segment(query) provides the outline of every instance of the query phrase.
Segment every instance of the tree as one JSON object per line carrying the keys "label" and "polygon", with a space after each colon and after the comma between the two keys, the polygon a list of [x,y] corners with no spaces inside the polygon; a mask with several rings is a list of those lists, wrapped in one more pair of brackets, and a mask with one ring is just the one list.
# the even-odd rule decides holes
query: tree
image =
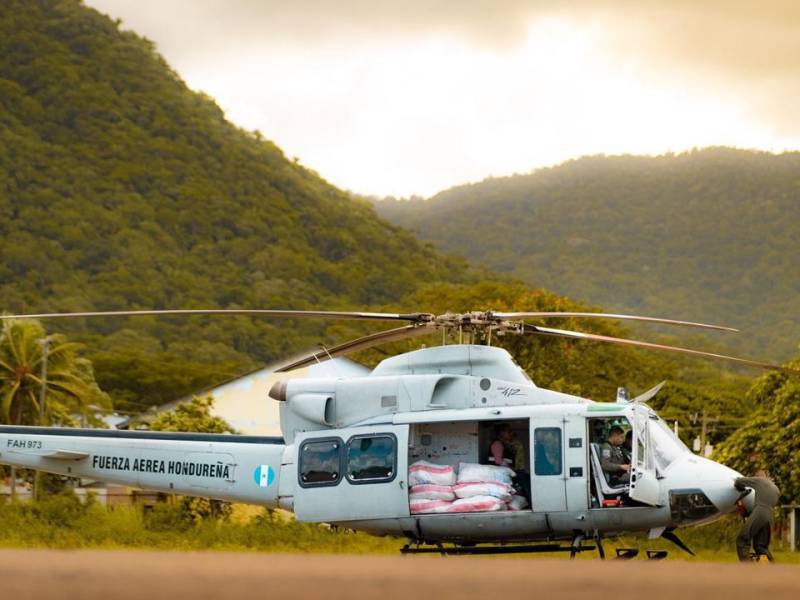
{"label": "tree", "polygon": [[[38,321],[30,320],[4,320],[0,337],[0,421],[12,424],[47,424],[70,425],[75,423],[74,415],[80,415],[84,421],[91,419],[91,412],[95,407],[108,408],[111,404],[108,396],[101,391],[95,380],[91,362],[79,356],[80,344],[68,342],[63,335],[46,335],[45,329]],[[11,475],[12,497],[15,492],[16,472],[12,468]],[[43,375],[45,360],[47,367],[46,386]]]}
{"label": "tree", "polygon": [[[758,378],[748,393],[747,399],[759,407],[746,424],[717,447],[713,458],[748,475],[757,467],[763,468],[772,476],[782,493],[782,502],[797,503],[800,499],[800,377],[774,371]],[[800,358],[786,365],[800,369]]]}
{"label": "tree", "polygon": [[[160,414],[150,423],[150,429],[157,431],[215,433],[237,433],[223,418],[212,415],[213,399],[210,395],[206,397],[195,397],[189,402],[180,403],[171,411]],[[207,517],[216,518],[228,518],[232,512],[232,505],[228,502],[192,497],[177,497],[182,519],[186,522],[197,522]]]}
{"label": "tree", "polygon": [[[63,335],[46,335],[45,329],[39,322],[31,320],[4,320],[0,340],[0,418],[3,422],[13,424],[54,424],[65,425],[74,424],[76,414],[88,419],[92,407],[110,408],[110,399],[99,387],[95,381],[91,363],[78,355],[82,345],[67,341]],[[47,339],[47,372],[45,406],[39,405],[43,387],[42,370],[45,355],[44,343]]]}
{"label": "tree", "polygon": [[210,414],[213,407],[213,396],[195,397],[189,402],[180,403],[171,411],[162,413],[150,422],[150,429],[156,431],[215,433],[237,433],[224,419]]}
{"label": "tree", "polygon": [[[443,257],[404,231],[378,218],[369,202],[354,200],[305,167],[290,160],[270,141],[232,126],[212,99],[189,90],[150,43],[77,0],[51,1],[2,0],[0,8],[0,309],[15,313],[160,308],[359,308],[395,301],[424,281],[466,281],[472,272],[458,260]],[[88,346],[100,386],[112,396],[117,408],[132,411],[184,397],[312,346],[327,325],[322,320],[285,321],[244,317],[59,320],[60,330]]]}

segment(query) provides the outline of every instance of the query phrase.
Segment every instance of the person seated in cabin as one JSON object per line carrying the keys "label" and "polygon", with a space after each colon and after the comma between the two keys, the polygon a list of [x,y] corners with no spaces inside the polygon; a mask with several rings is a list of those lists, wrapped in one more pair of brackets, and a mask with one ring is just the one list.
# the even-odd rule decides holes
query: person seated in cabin
{"label": "person seated in cabin", "polygon": [[607,480],[612,486],[616,486],[629,483],[630,479],[630,458],[626,456],[623,447],[625,440],[625,431],[620,427],[615,425],[609,430],[607,442],[601,445],[600,450],[600,460],[602,469]]}
{"label": "person seated in cabin", "polygon": [[506,466],[515,471],[514,483],[530,503],[531,499],[530,474],[526,467],[526,454],[524,445],[517,437],[515,433],[508,424],[501,424],[495,428],[494,439],[490,447],[489,463],[499,466]]}
{"label": "person seated in cabin", "polygon": [[494,434],[494,440],[490,446],[490,450],[489,463],[499,466],[505,466],[513,469],[517,459],[517,451],[522,450],[524,462],[524,449],[516,438],[513,431],[508,424],[502,424],[495,427]]}

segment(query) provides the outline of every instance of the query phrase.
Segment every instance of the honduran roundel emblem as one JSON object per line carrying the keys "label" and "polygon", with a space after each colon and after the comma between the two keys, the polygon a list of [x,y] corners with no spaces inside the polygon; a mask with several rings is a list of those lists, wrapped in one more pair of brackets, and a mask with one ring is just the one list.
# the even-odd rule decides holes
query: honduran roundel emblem
{"label": "honduran roundel emblem", "polygon": [[271,466],[267,465],[259,465],[254,472],[254,481],[261,487],[267,487],[272,484],[275,478],[275,473]]}

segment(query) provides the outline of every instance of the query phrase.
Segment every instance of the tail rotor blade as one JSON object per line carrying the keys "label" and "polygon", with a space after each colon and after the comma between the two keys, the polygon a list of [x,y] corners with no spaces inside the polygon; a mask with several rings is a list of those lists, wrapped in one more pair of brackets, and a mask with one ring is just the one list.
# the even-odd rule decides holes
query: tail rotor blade
{"label": "tail rotor blade", "polygon": [[528,334],[560,337],[618,344],[686,354],[725,361],[763,369],[774,370],[792,374],[799,375],[800,371],[782,366],[746,359],[697,350],[629,339],[565,330],[536,326],[525,324],[524,333]]}

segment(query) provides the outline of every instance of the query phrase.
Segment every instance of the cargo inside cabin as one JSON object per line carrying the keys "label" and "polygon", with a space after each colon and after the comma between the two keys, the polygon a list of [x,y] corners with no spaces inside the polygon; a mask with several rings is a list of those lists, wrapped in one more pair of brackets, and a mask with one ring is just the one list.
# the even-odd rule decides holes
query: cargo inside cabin
{"label": "cargo inside cabin", "polygon": [[[514,489],[509,489],[508,493],[515,496],[530,494],[519,485],[518,478],[527,477],[529,491],[530,481],[530,424],[528,419],[511,420],[462,421],[412,424],[409,433],[409,452],[408,463],[412,469],[422,461],[438,466],[452,467],[456,479],[453,483],[454,492],[460,492],[452,506],[436,505],[440,510],[414,510],[414,497],[419,495],[412,486],[409,497],[412,503],[412,513],[443,512],[484,512],[488,510],[515,510],[509,503],[475,503],[471,506],[464,495],[473,493],[483,499],[488,488],[490,496],[497,493],[497,497],[506,498],[505,493],[493,491],[499,489],[493,473],[487,482],[473,481],[472,491],[465,489],[465,484],[459,480],[459,466],[463,464],[494,466],[491,457],[491,444],[498,439],[498,431],[506,427],[513,435],[515,447],[520,448],[524,457],[520,457],[518,467],[524,466],[513,480]],[[516,498],[515,506],[526,506],[517,510],[529,510],[530,498],[526,498],[526,503]]]}

